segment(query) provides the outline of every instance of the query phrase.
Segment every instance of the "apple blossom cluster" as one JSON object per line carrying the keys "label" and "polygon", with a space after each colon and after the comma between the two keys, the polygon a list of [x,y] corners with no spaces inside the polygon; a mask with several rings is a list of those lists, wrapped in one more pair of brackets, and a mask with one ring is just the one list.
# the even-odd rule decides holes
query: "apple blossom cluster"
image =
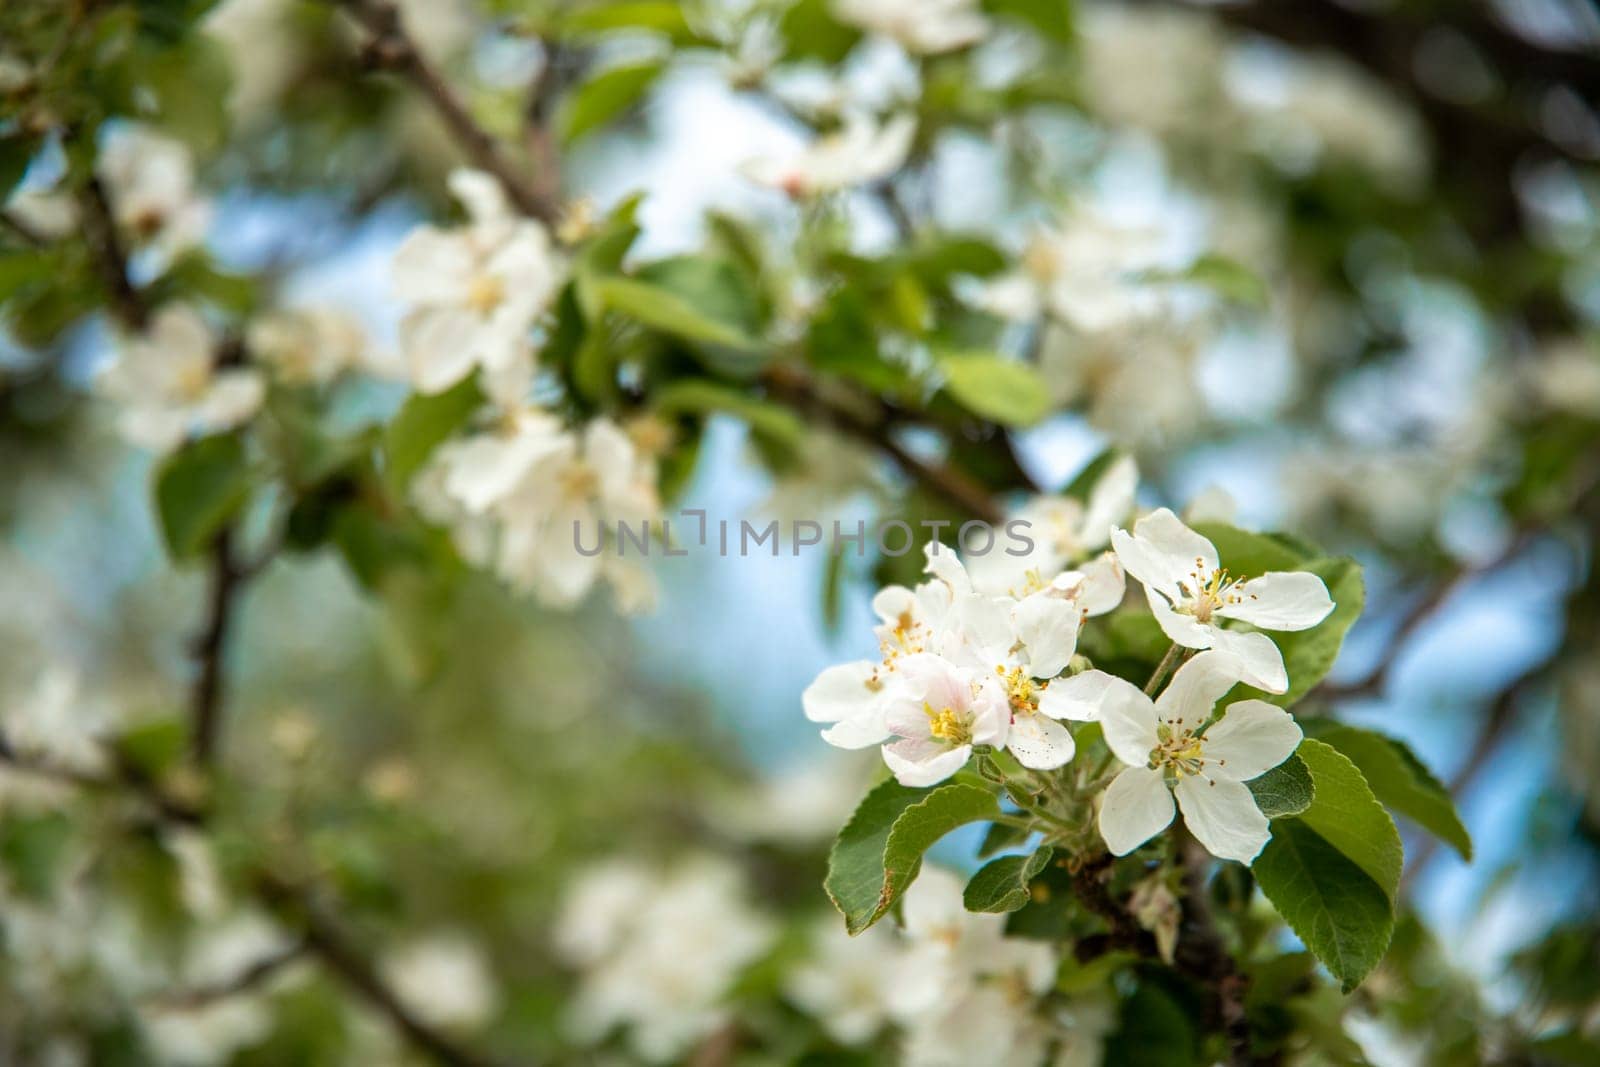
{"label": "apple blossom cluster", "polygon": [[961,1067],[976,1062],[1030,1066],[1043,1062],[1086,1064],[1097,1063],[1103,1039],[1116,1022],[1111,998],[1091,991],[1068,998],[1053,993],[1062,958],[1055,945],[1006,935],[1004,914],[975,914],[962,905],[962,878],[943,868],[928,867],[906,893],[897,930],[885,925],[850,937],[834,921],[814,923],[803,955],[791,960],[777,938],[777,923],[748,904],[740,870],[721,858],[700,858],[663,875],[637,860],[608,860],[580,874],[571,885],[553,936],[561,958],[580,975],[579,990],[565,1022],[577,1040],[593,1045],[622,1030],[633,1054],[647,1062],[678,1062],[736,1017],[733,1003],[742,976],[781,949],[780,993],[844,1047],[863,1047],[891,1034],[906,1067]]}
{"label": "apple blossom cluster", "polygon": [[[1124,766],[1099,799],[1099,830],[1112,854],[1124,855],[1166,828],[1180,808],[1190,831],[1214,856],[1249,863],[1268,841],[1268,823],[1244,783],[1283,763],[1297,748],[1302,732],[1287,711],[1257,698],[1218,704],[1239,684],[1282,694],[1290,685],[1281,652],[1267,632],[1309,630],[1335,607],[1320,576],[1296,571],[1238,577],[1222,567],[1215,545],[1164,508],[1141,517],[1130,530],[1111,525],[1133,508],[1130,468],[1118,465],[1102,476],[1082,514],[1093,517],[1043,569],[1029,569],[1020,583],[985,585],[942,545],[928,545],[928,581],[911,591],[894,585],[878,593],[880,657],[825,669],[803,695],[807,718],[829,724],[821,736],[840,748],[880,746],[884,760],[902,786],[927,787],[948,779],[978,754],[1005,751],[1030,772],[1051,772],[1073,760],[1077,746],[1070,723],[1097,723],[1112,757]],[[1142,584],[1152,617],[1173,646],[1145,691],[1076,655],[1081,628],[1121,606],[1126,574]],[[1030,504],[1031,511],[1075,512],[1074,501],[1059,500]],[[1081,553],[1109,540],[1112,551],[1086,560]],[[1155,689],[1172,662],[1180,664],[1158,694]]]}

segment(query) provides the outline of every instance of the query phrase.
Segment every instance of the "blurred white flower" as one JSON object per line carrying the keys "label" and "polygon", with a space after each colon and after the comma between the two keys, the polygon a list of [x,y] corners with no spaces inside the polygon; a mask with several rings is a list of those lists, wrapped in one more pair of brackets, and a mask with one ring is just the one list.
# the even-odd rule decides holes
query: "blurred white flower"
{"label": "blurred white flower", "polygon": [[833,1039],[845,1045],[859,1045],[870,1040],[892,1021],[891,1001],[909,963],[903,945],[886,923],[851,937],[836,916],[829,915],[815,923],[809,958],[793,966],[784,977],[784,993],[794,1004],[819,1021]]}
{"label": "blurred white flower", "polygon": [[162,1003],[141,1008],[140,1025],[159,1062],[177,1067],[204,1067],[229,1062],[237,1052],[262,1040],[272,1029],[271,1009],[260,998],[249,996],[231,996],[194,1005]]}
{"label": "blurred white flower", "polygon": [[271,368],[280,380],[288,384],[326,384],[342,373],[362,366],[367,348],[367,336],[360,323],[349,313],[330,307],[310,307],[302,309],[277,309],[263,314],[250,323],[246,336],[248,349],[254,359]]}
{"label": "blurred white flower", "polygon": [[[723,1000],[740,973],[766,951],[775,934],[771,923],[745,903],[740,872],[725,861],[703,857],[664,875],[641,867],[636,875],[623,874],[626,868],[609,863],[600,882],[581,876],[574,882],[557,928],[556,945],[583,974],[569,1013],[569,1023],[578,1040],[595,1043],[620,1026],[626,1029],[634,1054],[652,1063],[674,1060],[730,1018]],[[608,893],[600,902],[584,898],[597,885],[606,886]],[[587,936],[575,938],[567,927],[582,927]]]}
{"label": "blurred white flower", "polygon": [[1041,942],[1005,937],[1005,915],[967,912],[962,901],[963,880],[943,869],[926,865],[904,896],[902,907],[909,957],[894,992],[892,1010],[905,1029],[904,1062],[925,1067],[963,1067],[972,1063],[1032,1065],[1041,1062],[1051,1035],[1048,1023],[1039,1012],[1039,999],[1053,984],[1059,963],[1054,948]]}
{"label": "blurred white flower", "polygon": [[247,367],[217,368],[218,338],[198,311],[187,305],[167,305],[158,311],[144,334],[123,339],[114,358],[98,370],[96,387],[119,406],[118,423],[123,435],[136,444],[157,452],[170,450],[190,437],[231,429],[250,419],[260,407],[265,391],[260,372]]}
{"label": "blurred white flower", "polygon": [[206,15],[203,24],[205,32],[219,43],[225,52],[230,69],[229,108],[235,121],[247,126],[273,115],[273,106],[305,57],[304,51],[297,49],[293,31],[292,0],[223,0]]}
{"label": "blurred white flower", "polygon": [[1151,609],[1169,639],[1189,649],[1225,649],[1240,660],[1242,681],[1271,692],[1284,692],[1289,684],[1280,650],[1264,633],[1226,630],[1221,623],[1231,619],[1272,631],[1301,631],[1317,625],[1335,609],[1322,578],[1307,572],[1271,572],[1255,577],[1234,576],[1222,568],[1214,544],[1182,523],[1169,509],[1161,508],[1138,520],[1132,534],[1119,528],[1111,534],[1115,551],[1125,570],[1144,585]]}
{"label": "blurred white flower", "polygon": [[[1087,408],[1090,424],[1123,445],[1169,444],[1204,424],[1209,412],[1195,372],[1210,333],[1204,320],[1188,320],[1163,312],[1092,335],[1049,323],[1040,352],[1040,370],[1050,388],[1053,403]],[[1128,359],[1128,352],[1138,352],[1138,359]]]}
{"label": "blurred white flower", "polygon": [[35,235],[46,240],[58,240],[71,234],[79,224],[78,208],[70,193],[54,187],[32,187],[25,184],[9,196],[4,206],[7,214]]}
{"label": "blurred white flower", "polygon": [[474,1027],[488,1021],[499,1008],[499,992],[481,949],[464,935],[451,932],[436,932],[409,941],[384,954],[380,961],[380,972],[401,1001],[420,1018],[433,1025],[455,1027]]}
{"label": "blurred white flower", "polygon": [[741,171],[752,181],[780,190],[797,199],[810,197],[871,183],[887,178],[903,166],[909,154],[916,130],[916,118],[908,114],[896,115],[881,125],[865,115],[855,112],[847,116],[841,128],[819,138],[797,153],[786,158],[763,157],[746,162]]}
{"label": "blurred white flower", "polygon": [[1138,127],[1159,135],[1194,135],[1200,131],[1221,130],[1232,115],[1222,85],[1221,72],[1226,54],[1227,39],[1211,18],[1198,12],[1159,8],[1133,10],[1107,3],[1089,3],[1074,9],[1083,68],[1083,87],[1092,111],[1113,125]]}
{"label": "blurred white flower", "polygon": [[976,0],[832,0],[831,8],[835,16],[841,21],[890,38],[914,55],[938,54],[966,47],[983,39],[991,29]]}
{"label": "blurred white flower", "polygon": [[515,215],[494,178],[481,172],[460,169],[450,176],[450,189],[468,210],[469,224],[447,231],[427,224],[411,232],[396,254],[393,273],[397,295],[412,308],[401,323],[401,346],[416,389],[429,394],[444,391],[480,366],[490,379],[516,372],[531,360],[530,331],[559,286],[565,269],[540,222]]}
{"label": "blurred white flower", "polygon": [[202,241],[211,217],[210,203],[197,195],[190,150],[181,142],[139,124],[119,124],[107,130],[96,168],[105,188],[116,223],[133,235],[138,242],[158,247],[168,254],[177,254]]}
{"label": "blurred white flower", "polygon": [[1600,417],[1600,345],[1591,340],[1565,339],[1549,344],[1531,366],[1528,375],[1535,399],[1547,408],[1592,417]]}
{"label": "blurred white flower", "polygon": [[8,702],[0,721],[0,732],[11,749],[20,755],[45,761],[51,766],[84,773],[97,773],[105,768],[106,758],[103,737],[111,724],[105,708],[86,694],[76,673],[59,665],[49,665],[41,672],[28,692],[19,700]]}
{"label": "blurred white flower", "polygon": [[1241,680],[1243,664],[1230,653],[1213,650],[1201,653],[1180,667],[1155,702],[1129,682],[1093,670],[1077,677],[1097,677],[1100,720],[1107,745],[1124,767],[1103,795],[1098,825],[1111,853],[1124,856],[1167,827],[1175,816],[1173,793],[1190,831],[1214,856],[1250,864],[1270,837],[1268,822],[1244,783],[1279,765],[1292,754],[1302,738],[1301,730],[1287,711],[1257,699],[1233,702],[1202,734],[1196,732],[1210,720],[1215,703]]}
{"label": "blurred white flower", "polygon": [[794,848],[829,843],[853,811],[858,798],[870,784],[870,765],[856,758],[836,754],[829,758],[812,759],[790,766],[741,790],[729,802],[712,804],[708,815],[718,826],[737,839],[770,842]]}

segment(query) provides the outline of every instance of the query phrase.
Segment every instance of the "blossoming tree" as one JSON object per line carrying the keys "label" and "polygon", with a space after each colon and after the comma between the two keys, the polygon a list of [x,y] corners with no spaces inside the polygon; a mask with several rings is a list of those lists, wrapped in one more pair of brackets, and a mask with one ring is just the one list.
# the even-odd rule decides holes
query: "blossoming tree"
{"label": "blossoming tree", "polygon": [[[1468,862],[1475,845],[1454,801],[1559,684],[1568,760],[1594,758],[1599,355],[1595,353],[1594,28],[1514,26],[1495,5],[1121,4],[1031,0],[255,0],[71,3],[17,0],[0,10],[0,512],[7,619],[0,687],[0,1061],[23,1063],[1334,1063],[1595,1061],[1594,908],[1521,946],[1518,989],[1487,995],[1418,921],[1416,883],[1441,844]],[[1468,696],[1484,713],[1449,786],[1400,737],[1438,709],[1395,700],[1394,667],[1420,628],[1488,585],[1498,648],[1541,619],[1552,649]],[[674,572],[692,552],[818,558],[820,609]],[[817,761],[757,776],[706,707],[720,702],[744,730],[763,714],[812,722]],[[654,662],[619,620],[677,600],[710,602],[679,636],[715,645],[729,616],[748,645]],[[1551,787],[1574,827],[1560,855],[1593,865],[1593,784]],[[779,694],[759,676],[825,626],[840,650]],[[716,515],[719,481],[755,478],[773,491],[760,517]],[[1199,463],[1269,504],[1246,507],[1189,476]],[[655,173],[651,145],[665,143],[683,171]]]}

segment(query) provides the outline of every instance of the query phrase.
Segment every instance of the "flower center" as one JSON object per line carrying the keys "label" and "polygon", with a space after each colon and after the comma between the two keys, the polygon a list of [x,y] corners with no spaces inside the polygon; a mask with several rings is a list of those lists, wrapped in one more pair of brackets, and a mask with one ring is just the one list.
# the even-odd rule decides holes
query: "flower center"
{"label": "flower center", "polygon": [[197,360],[186,364],[179,370],[176,380],[176,384],[179,395],[185,399],[196,400],[204,394],[211,381],[212,371],[207,360]]}
{"label": "flower center", "polygon": [[495,310],[502,302],[506,295],[503,281],[496,275],[484,273],[473,277],[467,289],[466,302],[469,308],[482,315],[487,315]]}
{"label": "flower center", "polygon": [[573,499],[587,499],[597,494],[601,483],[598,474],[588,463],[576,459],[561,474],[560,483],[563,493]]}
{"label": "flower center", "polygon": [[1192,615],[1198,622],[1209,623],[1217,609],[1243,602],[1246,598],[1255,599],[1254,595],[1244,591],[1248,578],[1232,578],[1226,568],[1220,568],[1207,572],[1203,560],[1197,557],[1187,580],[1179,582],[1179,587],[1185,598],[1185,603],[1178,606],[1177,610]]}
{"label": "flower center", "polygon": [[1009,670],[1002,666],[997,665],[995,670],[1005,688],[1013,714],[1033,714],[1037,709],[1038,693],[1045,688],[1044,683],[1037,683],[1020,666],[1012,666]]}
{"label": "flower center", "polygon": [[889,664],[895,659],[903,655],[914,654],[925,650],[926,628],[916,620],[909,609],[900,613],[895,622],[894,626],[880,642],[880,651],[885,664]]}
{"label": "flower center", "polygon": [[1203,739],[1188,728],[1175,729],[1171,724],[1162,723],[1157,728],[1158,745],[1150,751],[1149,764],[1150,769],[1172,770],[1173,777],[1180,779],[1187,776],[1200,775],[1206,761]]}
{"label": "flower center", "polygon": [[972,737],[970,721],[963,715],[948,707],[936,711],[929,702],[924,702],[924,710],[929,720],[929,736],[952,745],[970,744]]}

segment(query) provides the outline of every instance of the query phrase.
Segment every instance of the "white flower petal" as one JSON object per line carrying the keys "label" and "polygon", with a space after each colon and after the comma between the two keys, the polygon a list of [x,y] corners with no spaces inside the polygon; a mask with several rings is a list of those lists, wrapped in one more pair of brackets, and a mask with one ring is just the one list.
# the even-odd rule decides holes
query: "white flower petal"
{"label": "white flower petal", "polygon": [[1251,685],[1272,693],[1286,692],[1289,682],[1281,652],[1273,641],[1265,634],[1252,632],[1248,633],[1213,629],[1214,648],[1237,656],[1241,663],[1241,680]]}
{"label": "white flower petal", "polygon": [[1099,828],[1109,850],[1115,855],[1126,855],[1171,824],[1175,814],[1173,799],[1160,771],[1141,766],[1131,766],[1124,769],[1107,789],[1103,797],[1099,817]]}
{"label": "white flower petal", "polygon": [[935,742],[907,739],[883,746],[882,751],[885,762],[901,785],[913,788],[932,786],[956,773],[965,765],[971,753],[971,745],[961,745],[950,749]]}
{"label": "white flower petal", "polygon": [[1260,811],[1248,786],[1230,779],[1189,776],[1178,781],[1175,791],[1187,826],[1201,844],[1213,855],[1223,859],[1231,859],[1248,865],[1260,853],[1270,836],[1268,820]]}
{"label": "white flower petal", "polygon": [[1195,729],[1208,720],[1217,701],[1241,680],[1244,668],[1238,658],[1224,651],[1209,651],[1199,653],[1178,668],[1155,703],[1159,717],[1164,722]]}
{"label": "white flower petal", "polygon": [[1157,731],[1158,719],[1155,707],[1148,697],[1128,683],[1122,683],[1127,687],[1107,685],[1106,696],[1100,707],[1100,720],[1106,743],[1119,760],[1131,766],[1142,766],[1148,762],[1151,750],[1159,744]]}
{"label": "white flower petal", "polygon": [[411,232],[401,244],[392,266],[395,295],[406,304],[447,306],[461,303],[466,295],[468,280],[475,264],[470,247],[459,237],[430,226],[423,226]]}
{"label": "white flower petal", "polygon": [[1121,530],[1112,531],[1112,543],[1126,570],[1147,586],[1153,586],[1175,597],[1179,583],[1186,581],[1193,585],[1197,577],[1207,577],[1219,567],[1218,555],[1211,542],[1187,527],[1168,509],[1162,507],[1136,522],[1132,536]]}
{"label": "white flower petal", "polygon": [[[1107,705],[1117,702],[1144,708],[1151,702],[1139,689],[1123,679],[1098,670],[1088,670],[1076,675],[1050,682],[1040,698],[1038,711],[1053,718],[1080,721],[1099,721]],[[1145,746],[1137,762],[1143,762],[1151,746]],[[1154,728],[1152,716],[1152,738]]]}
{"label": "white flower petal", "polygon": [[[1078,577],[1074,587],[1074,596],[1083,612],[1092,617],[1105,614],[1117,608],[1124,599],[1126,583],[1124,570],[1116,555],[1111,552],[1105,552],[1085,563],[1077,573]],[[1054,584],[1059,585],[1064,576],[1059,576]]]}
{"label": "white flower petal", "polygon": [[1148,604],[1163,632],[1176,643],[1188,648],[1203,649],[1212,647],[1216,641],[1217,628],[1197,621],[1193,616],[1175,611],[1165,597],[1147,584],[1145,588]]}
{"label": "white flower petal", "polygon": [[1220,720],[1208,729],[1204,737],[1204,752],[1210,772],[1241,781],[1248,781],[1283,763],[1296,749],[1302,738],[1302,730],[1286,710],[1260,700],[1245,700],[1229,705]]}
{"label": "white flower petal", "polygon": [[1066,668],[1075,653],[1082,612],[1076,602],[1045,592],[1031,595],[1016,604],[1010,611],[1010,627],[1028,655],[1030,673],[1037,678],[1053,678]]}
{"label": "white flower petal", "polygon": [[1011,722],[1005,746],[1023,766],[1037,770],[1049,770],[1062,766],[1072,759],[1075,752],[1075,742],[1066,728],[1053,719],[1040,714],[1020,714]]}
{"label": "white flower petal", "polygon": [[972,584],[954,549],[935,541],[930,541],[925,545],[926,571],[946,583],[957,598],[964,597],[973,593]]}
{"label": "white flower petal", "polygon": [[861,660],[825,668],[802,693],[802,705],[806,718],[812,722],[831,723],[854,719],[863,715],[876,714],[881,724],[882,686],[873,684],[879,672],[878,666],[871,661]]}
{"label": "white flower petal", "polygon": [[1218,615],[1243,621],[1264,629],[1279,631],[1301,631],[1317,625],[1331,613],[1334,607],[1325,584],[1319,576],[1306,572],[1272,572],[1245,581],[1236,591],[1242,600],[1217,608]]}
{"label": "white flower petal", "polygon": [[1111,528],[1125,520],[1134,507],[1138,480],[1137,465],[1131,457],[1124,456],[1115,461],[1098,479],[1090,493],[1078,537],[1081,548],[1088,550],[1099,549],[1109,543]]}

